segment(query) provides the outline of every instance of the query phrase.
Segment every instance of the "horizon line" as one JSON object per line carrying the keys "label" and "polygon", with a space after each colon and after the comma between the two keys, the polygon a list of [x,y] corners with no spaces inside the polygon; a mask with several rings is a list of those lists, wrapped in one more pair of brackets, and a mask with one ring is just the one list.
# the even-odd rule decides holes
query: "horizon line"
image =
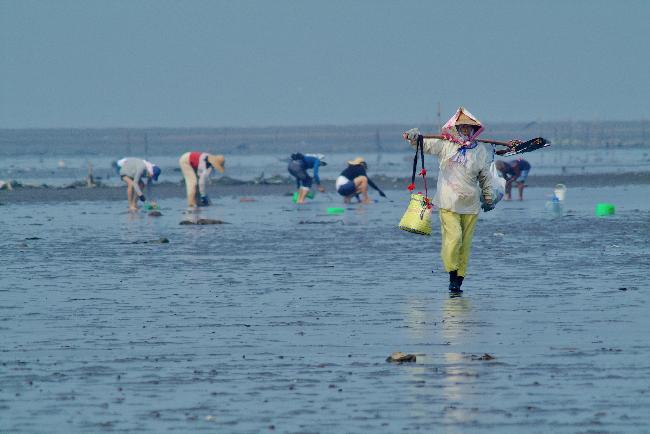
{"label": "horizon line", "polygon": [[[365,127],[395,126],[428,124],[432,121],[423,121],[410,123],[402,122],[388,122],[345,124],[285,124],[248,126],[244,125],[236,126],[184,126],[180,125],[174,126],[70,126],[48,127],[39,126],[23,127],[8,127],[0,126],[0,131],[37,130],[142,130],[150,129],[154,130],[191,129],[203,129],[207,130],[230,129],[239,130],[252,129],[267,129],[276,128],[283,129],[306,128],[342,128]],[[641,118],[639,119],[628,119],[624,120],[616,119],[590,119],[592,120],[578,119],[535,120],[525,121],[483,121],[483,126],[510,124],[538,124],[561,123],[610,123],[614,122],[625,123],[650,122],[649,118]]]}

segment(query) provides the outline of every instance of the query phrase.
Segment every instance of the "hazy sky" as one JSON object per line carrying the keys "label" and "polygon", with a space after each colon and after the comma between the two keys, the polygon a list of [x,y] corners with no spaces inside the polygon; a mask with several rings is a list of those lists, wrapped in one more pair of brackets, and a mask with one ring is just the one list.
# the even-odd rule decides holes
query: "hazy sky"
{"label": "hazy sky", "polygon": [[61,1],[0,0],[0,128],[38,127],[241,126],[433,122],[439,100],[446,120],[458,105],[466,106],[483,121],[642,119],[650,117],[650,1],[390,1],[133,1]]}

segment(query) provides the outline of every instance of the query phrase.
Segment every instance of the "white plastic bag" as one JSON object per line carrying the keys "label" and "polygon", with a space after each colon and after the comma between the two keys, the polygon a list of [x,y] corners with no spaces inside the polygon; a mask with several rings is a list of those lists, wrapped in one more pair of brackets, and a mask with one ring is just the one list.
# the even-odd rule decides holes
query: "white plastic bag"
{"label": "white plastic bag", "polygon": [[[497,169],[494,160],[490,165],[489,169],[491,178],[492,189],[493,205],[495,205],[503,198],[505,194],[506,180],[502,177]],[[485,202],[483,197],[481,194],[480,201]]]}

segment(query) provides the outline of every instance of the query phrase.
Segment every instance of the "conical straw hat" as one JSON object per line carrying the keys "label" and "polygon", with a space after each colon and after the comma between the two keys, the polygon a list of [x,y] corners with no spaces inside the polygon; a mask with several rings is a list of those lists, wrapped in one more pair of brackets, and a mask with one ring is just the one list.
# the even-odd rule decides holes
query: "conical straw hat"
{"label": "conical straw hat", "polygon": [[462,108],[456,121],[456,125],[466,125],[481,126],[481,123],[471,117],[467,115],[463,109]]}

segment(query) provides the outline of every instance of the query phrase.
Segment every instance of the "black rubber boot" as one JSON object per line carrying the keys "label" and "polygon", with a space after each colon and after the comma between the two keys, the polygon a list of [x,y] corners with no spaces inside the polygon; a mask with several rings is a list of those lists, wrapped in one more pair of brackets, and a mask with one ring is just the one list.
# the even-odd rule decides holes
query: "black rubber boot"
{"label": "black rubber boot", "polygon": [[450,272],[449,273],[450,280],[449,287],[449,291],[452,292],[462,292],[460,288],[460,285],[458,281],[457,271],[455,270]]}
{"label": "black rubber boot", "polygon": [[459,289],[462,285],[464,278],[464,276],[457,276],[457,281]]}

